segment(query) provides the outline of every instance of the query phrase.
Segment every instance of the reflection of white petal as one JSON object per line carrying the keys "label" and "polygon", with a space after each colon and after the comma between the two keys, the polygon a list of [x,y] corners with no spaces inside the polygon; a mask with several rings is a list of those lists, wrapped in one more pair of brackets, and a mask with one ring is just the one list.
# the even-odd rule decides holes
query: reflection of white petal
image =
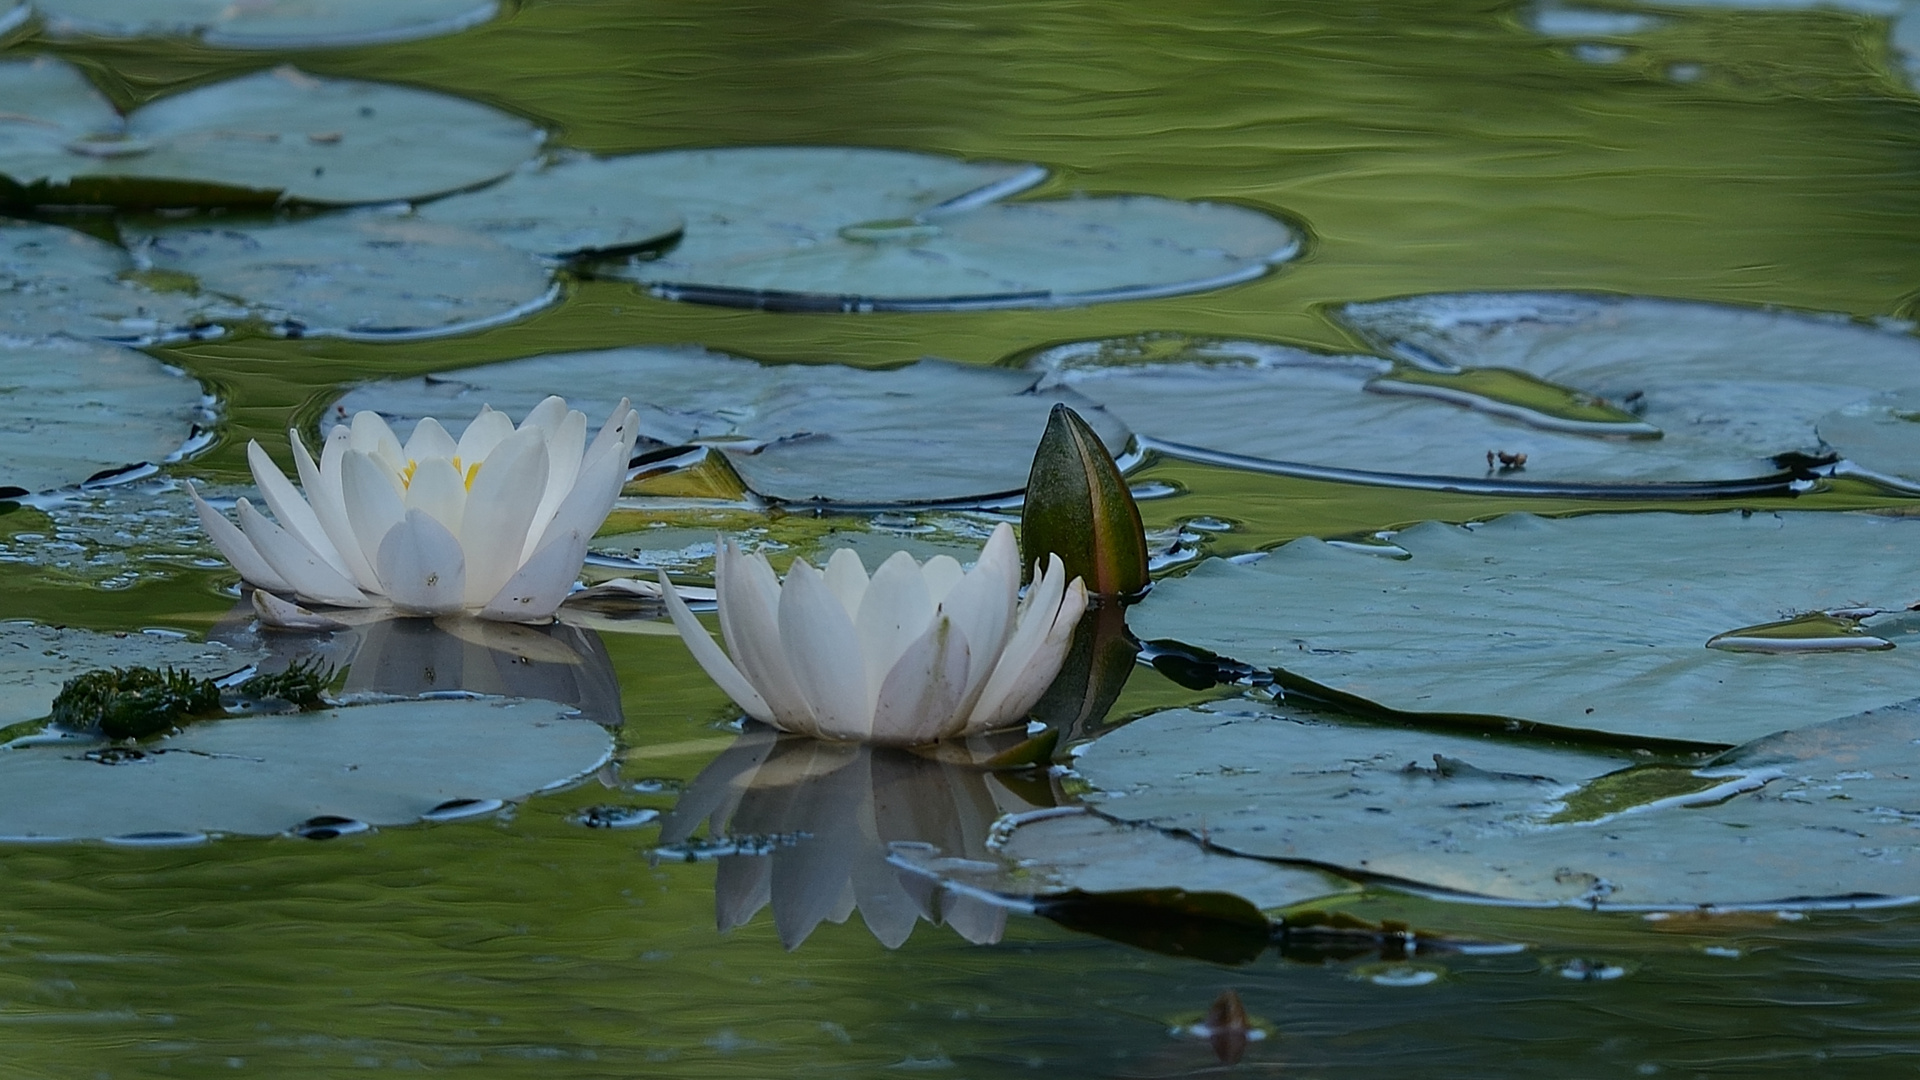
{"label": "reflection of white petal", "polygon": [[1007,912],[1006,908],[969,894],[950,894],[946,895],[943,913],[945,924],[954,930],[963,938],[973,944],[993,944],[999,942],[1004,934]]}
{"label": "reflection of white petal", "polygon": [[804,561],[794,560],[781,591],[778,608],[778,633],[797,685],[823,732],[840,739],[863,739],[871,732],[872,716],[868,702],[867,679],[854,624],[819,572]]}
{"label": "reflection of white petal", "polygon": [[665,603],[671,618],[696,661],[723,691],[750,716],[763,722],[772,723],[773,715],[766,702],[747,679],[714,642],[662,573],[660,577]]}
{"label": "reflection of white petal", "polygon": [[411,510],[380,544],[376,564],[388,596],[399,610],[409,614],[438,615],[461,611],[464,606],[465,567],[460,541],[433,517],[419,510]]}
{"label": "reflection of white petal", "polygon": [[305,546],[342,576],[351,576],[349,569],[322,527],[314,511],[257,442],[250,440],[247,448],[250,470],[266,502],[280,524]]}
{"label": "reflection of white petal", "polygon": [[544,491],[549,467],[541,429],[525,425],[496,448],[478,472],[468,496],[466,516],[459,532],[467,557],[466,603],[476,606],[484,605],[496,595],[517,568],[533,514]]}
{"label": "reflection of white petal", "polygon": [[198,517],[209,536],[225,558],[249,583],[275,591],[292,592],[292,586],[270,566],[241,531],[200,497],[197,491],[190,486],[189,490]]}
{"label": "reflection of white petal", "polygon": [[348,607],[367,606],[368,600],[351,581],[330,567],[289,533],[255,510],[247,499],[242,499],[236,504],[240,527],[257,552],[300,597],[314,601]]}

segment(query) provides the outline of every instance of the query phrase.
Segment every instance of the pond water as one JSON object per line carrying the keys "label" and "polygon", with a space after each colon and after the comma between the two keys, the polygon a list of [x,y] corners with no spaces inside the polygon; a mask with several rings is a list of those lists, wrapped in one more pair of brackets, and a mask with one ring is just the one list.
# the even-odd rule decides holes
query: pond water
{"label": "pond water", "polygon": [[[484,330],[404,342],[275,335],[245,320],[224,336],[148,347],[218,396],[213,444],[154,478],[63,504],[31,500],[0,515],[0,617],[109,631],[162,630],[235,639],[235,578],[199,535],[174,478],[243,493],[248,439],[278,448],[289,424],[311,426],[353,385],[550,352],[687,343],[747,358],[884,368],[924,356],[1010,366],[1045,345],[1159,333],[1363,352],[1363,337],[1329,316],[1336,305],[1423,293],[1580,290],[1836,313],[1908,333],[1920,283],[1920,99],[1888,34],[1891,16],[1913,37],[1911,5],[1685,5],[1643,23],[1508,3],[1085,4],[1065,0],[666,4],[611,0],[522,0],[491,21],[439,37],[349,47],[236,50],[176,37],[48,38],[36,17],[9,29],[0,59],[50,54],[72,62],[122,109],[287,62],[315,76],[383,81],[445,92],[525,118],[555,145],[599,154],[762,145],[880,147],[1045,166],[1049,176],[1021,198],[1140,195],[1235,204],[1281,217],[1303,236],[1300,253],[1254,282],[1184,295],[1045,310],[785,314],[661,299],[628,282],[561,271],[558,302]],[[735,740],[737,712],[669,634],[610,632],[557,654],[526,645],[483,685],[475,652],[423,660],[403,642],[361,639],[354,688],[408,693],[445,687],[457,655],[469,688],[556,697],[618,727],[616,761],[583,782],[476,816],[313,839],[229,837],[175,848],[66,843],[0,847],[0,1076],[309,1075],[426,1070],[497,1076],[1191,1075],[1224,1067],[1214,1043],[1179,1032],[1231,988],[1264,1032],[1236,1068],[1294,1076],[1890,1076],[1920,1069],[1920,909],[1897,906],[1673,916],[1459,903],[1374,883],[1312,905],[1462,941],[1524,948],[1399,953],[1389,941],[1214,947],[1159,911],[1085,932],[1058,921],[947,902],[946,921],[897,940],[906,894],[863,889],[858,918],[843,903],[862,856],[833,850],[763,869],[692,842],[662,846],[662,821]],[[1230,557],[1306,536],[1353,540],[1417,522],[1671,506],[1652,491],[1627,500],[1415,490],[1279,474],[1150,453],[1131,474],[1156,541]],[[662,508],[637,495],[602,536],[603,563],[634,551],[694,577],[709,572],[715,525],[810,552],[831,538],[869,551],[978,545],[985,516],[950,513],[781,514],[715,503]],[[916,784],[909,811],[948,852],[992,859],[981,837],[999,812],[1075,800],[1076,779],[962,780],[875,761],[873,801],[888,768]],[[862,790],[737,809],[737,831],[820,845]],[[1799,496],[1778,489],[1714,499],[1707,509],[1920,507],[1898,490],[1837,478]],[[1139,666],[1108,720],[1247,693],[1243,686],[1191,689]],[[108,215],[14,209],[107,238]],[[647,386],[560,389],[646,398]],[[1206,446],[1204,430],[1152,434]]]}

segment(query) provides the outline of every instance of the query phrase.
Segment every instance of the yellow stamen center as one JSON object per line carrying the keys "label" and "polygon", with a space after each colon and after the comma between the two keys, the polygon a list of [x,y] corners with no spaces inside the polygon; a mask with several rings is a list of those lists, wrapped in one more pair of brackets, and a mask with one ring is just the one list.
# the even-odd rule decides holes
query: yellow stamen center
{"label": "yellow stamen center", "polygon": [[[483,462],[476,462],[469,466],[464,466],[461,458],[456,455],[451,459],[451,463],[457,474],[462,474],[465,489],[470,492]],[[403,490],[410,489],[411,482],[418,469],[418,461],[410,459],[400,472]]]}

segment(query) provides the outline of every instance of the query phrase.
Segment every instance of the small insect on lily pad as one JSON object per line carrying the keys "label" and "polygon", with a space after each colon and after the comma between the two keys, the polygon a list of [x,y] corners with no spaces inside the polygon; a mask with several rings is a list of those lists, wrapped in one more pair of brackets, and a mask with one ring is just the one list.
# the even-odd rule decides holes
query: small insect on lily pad
{"label": "small insect on lily pad", "polygon": [[[419,199],[478,185],[505,174],[538,151],[544,134],[528,122],[483,105],[451,96],[390,84],[318,77],[284,66],[197,88],[152,102],[128,116],[123,129],[80,133],[68,139],[66,176],[87,199],[146,205],[157,201],[143,186],[165,184],[163,204],[227,203],[240,193],[295,202],[338,205]],[[45,201],[61,201],[59,190],[35,193]],[[197,195],[191,185],[210,185],[218,189]],[[43,164],[34,172],[59,180]]]}
{"label": "small insect on lily pad", "polygon": [[73,229],[0,218],[0,293],[10,300],[0,311],[0,336],[28,338],[65,334],[136,343],[162,342],[207,332],[213,318],[235,314],[233,307],[204,296],[187,279],[157,280],[158,276],[140,273],[126,250]]}
{"label": "small insect on lily pad", "polygon": [[219,677],[246,666],[261,655],[257,650],[232,648],[219,643],[197,643],[172,635],[137,633],[110,634],[17,621],[0,623],[0,729],[47,716],[56,696],[68,679],[91,670],[118,667],[177,668],[199,677]]}
{"label": "small insect on lily pad", "polygon": [[332,336],[370,340],[396,340],[459,333],[520,318],[550,303],[558,294],[548,271],[531,256],[460,228],[378,214],[358,212],[260,224],[184,225],[129,237],[139,254],[158,268],[191,276],[206,289],[244,303],[286,336]]}
{"label": "small insect on lily pad", "polygon": [[615,272],[668,298],[776,310],[942,310],[1065,306],[1202,291],[1257,278],[1298,250],[1298,234],[1275,217],[1243,207],[1138,196],[1079,198],[1007,204],[999,200],[1039,181],[1046,174],[1035,166],[972,164],[897,151],[826,148],[761,147],[661,153],[625,159],[625,172],[649,199],[678,210],[687,222],[681,242],[657,258],[635,259]]}
{"label": "small insect on lily pad", "polygon": [[1920,852],[1909,778],[1920,766],[1920,709],[1911,702],[1760,739],[1699,764],[1647,764],[1626,753],[1613,755],[1478,736],[1344,721],[1242,702],[1166,712],[1136,721],[1091,745],[1075,764],[1101,814],[1204,835],[1215,850],[1334,867],[1360,876],[1473,897],[1526,904],[1640,908],[1725,906],[1812,907],[1920,900],[1920,882],[1911,869]]}
{"label": "small insect on lily pad", "polygon": [[509,246],[543,256],[561,257],[618,252],[661,243],[679,235],[684,223],[680,211],[652,196],[646,186],[652,155],[604,158],[568,153],[552,160],[529,163],[503,180],[476,191],[453,195],[419,206],[414,213],[421,219],[475,230]]}
{"label": "small insect on lily pad", "polygon": [[210,405],[199,382],[136,350],[66,338],[0,341],[0,381],[7,407],[0,419],[0,495],[44,491],[126,471],[131,466],[163,463],[182,453],[201,425],[210,422]]}
{"label": "small insect on lily pad", "polygon": [[490,20],[500,12],[497,0],[242,0],[36,0],[48,33],[60,37],[192,36],[209,45],[228,48],[273,49],[352,46],[418,39],[456,32]]}
{"label": "small insect on lily pad", "polygon": [[453,800],[517,799],[588,774],[609,759],[613,742],[606,729],[550,702],[491,699],[457,699],[404,702],[206,722],[134,749],[55,743],[16,748],[0,755],[0,838],[34,841],[108,839],[134,834],[277,834],[324,815],[377,826],[413,823]]}
{"label": "small insect on lily pad", "polygon": [[[1557,521],[1514,514],[1471,529],[1429,522],[1393,535],[1399,559],[1306,540],[1294,541],[1249,566],[1209,559],[1184,577],[1162,581],[1129,618],[1142,639],[1168,639],[1279,673],[1281,681],[1396,711],[1497,728],[1538,725],[1617,738],[1728,745],[1920,696],[1920,616],[1903,610],[1919,599],[1920,521],[1849,514],[1594,515]],[[1766,623],[1824,611],[1865,629],[1804,628],[1794,641],[1767,640]],[[1729,648],[1727,639],[1761,639],[1757,648]]]}
{"label": "small insect on lily pad", "polygon": [[765,364],[693,348],[637,347],[531,357],[420,378],[374,383],[351,390],[327,412],[335,418],[370,409],[390,418],[402,438],[423,415],[456,424],[478,413],[482,403],[516,416],[558,388],[567,388],[570,402],[590,415],[601,415],[624,395],[640,410],[642,435],[668,445],[704,444],[720,451],[752,491],[767,498],[795,502],[818,501],[867,506],[968,500],[1011,495],[1024,488],[1034,447],[1056,401],[1071,404],[1096,430],[1109,450],[1118,453],[1128,444],[1127,429],[1070,390],[1035,390],[1036,374],[928,359],[893,370],[865,370],[829,364]]}

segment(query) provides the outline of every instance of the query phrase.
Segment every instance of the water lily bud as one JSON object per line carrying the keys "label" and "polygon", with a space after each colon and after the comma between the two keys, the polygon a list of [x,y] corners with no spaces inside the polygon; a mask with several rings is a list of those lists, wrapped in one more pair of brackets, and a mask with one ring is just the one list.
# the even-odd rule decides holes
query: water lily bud
{"label": "water lily bud", "polygon": [[1123,475],[1097,434],[1069,406],[1056,404],[1033,460],[1022,513],[1023,564],[1030,566],[1050,553],[1059,556],[1069,576],[1083,579],[1091,596],[1128,602],[1139,597],[1149,586],[1147,549],[1141,517]]}

